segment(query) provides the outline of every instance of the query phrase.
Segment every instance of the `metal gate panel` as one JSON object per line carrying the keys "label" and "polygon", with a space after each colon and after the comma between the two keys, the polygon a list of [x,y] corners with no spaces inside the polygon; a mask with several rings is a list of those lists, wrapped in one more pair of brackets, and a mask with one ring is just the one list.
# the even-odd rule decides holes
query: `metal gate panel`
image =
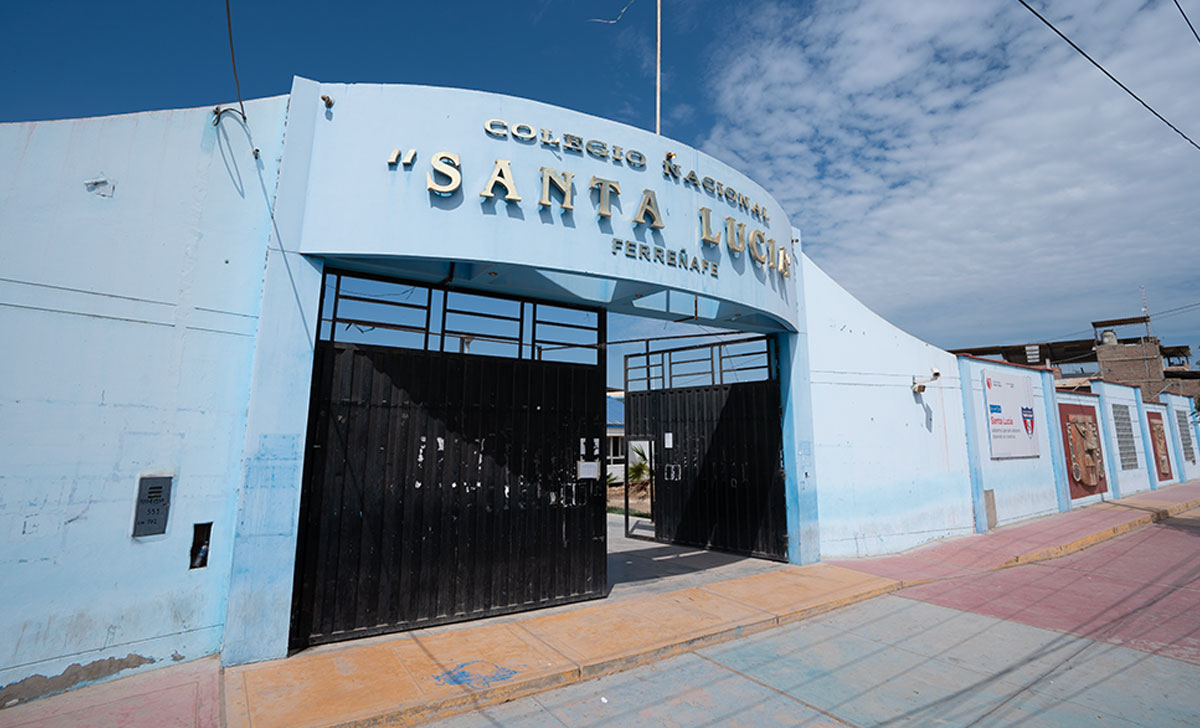
{"label": "metal gate panel", "polygon": [[603,596],[606,588],[604,483],[595,479],[579,480],[575,467],[579,459],[599,459],[604,430],[603,369],[594,365],[486,357],[323,341],[317,345],[293,616],[292,646],[303,646],[499,614]]}
{"label": "metal gate panel", "polygon": [[655,536],[658,540],[730,551],[779,560],[787,560],[787,542],[779,384],[771,380],[626,393],[628,439],[643,437],[653,440],[654,514]]}

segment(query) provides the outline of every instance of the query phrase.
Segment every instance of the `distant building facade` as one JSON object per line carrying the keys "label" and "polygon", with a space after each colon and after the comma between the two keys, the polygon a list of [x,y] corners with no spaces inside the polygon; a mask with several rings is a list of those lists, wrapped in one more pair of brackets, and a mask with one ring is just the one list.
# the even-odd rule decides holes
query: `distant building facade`
{"label": "distant building facade", "polygon": [[[1164,346],[1158,337],[1151,335],[1148,316],[1092,321],[1094,336],[1090,339],[974,347],[953,350],[953,353],[985,357],[999,357],[1008,362],[1045,366],[1055,369],[1058,378],[1063,381],[1062,366],[1096,364],[1096,373],[1066,377],[1066,388],[1073,388],[1094,378],[1139,387],[1146,402],[1158,402],[1164,393],[1181,395],[1200,399],[1200,370],[1193,370],[1190,365],[1191,349],[1187,346]],[[1131,327],[1145,327],[1139,335],[1118,337],[1118,328]]]}

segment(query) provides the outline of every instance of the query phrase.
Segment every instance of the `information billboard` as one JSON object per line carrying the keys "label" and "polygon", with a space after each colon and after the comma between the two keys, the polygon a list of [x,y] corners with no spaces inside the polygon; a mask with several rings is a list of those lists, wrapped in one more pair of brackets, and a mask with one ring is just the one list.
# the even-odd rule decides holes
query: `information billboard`
{"label": "information billboard", "polygon": [[1041,426],[1036,415],[1033,392],[1032,380],[1029,376],[984,370],[982,374],[984,397],[988,420],[988,428],[992,459],[1002,459],[1040,457],[1037,428]]}

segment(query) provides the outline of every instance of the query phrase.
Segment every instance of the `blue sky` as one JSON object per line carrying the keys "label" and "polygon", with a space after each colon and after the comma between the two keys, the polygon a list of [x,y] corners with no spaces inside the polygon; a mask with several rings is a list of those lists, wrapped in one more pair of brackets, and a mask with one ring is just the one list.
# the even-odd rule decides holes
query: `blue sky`
{"label": "blue sky", "polygon": [[[1139,313],[1139,285],[1145,285],[1156,332],[1169,344],[1188,344],[1200,357],[1200,307],[1165,313],[1200,301],[1200,154],[1130,99],[1013,0],[966,2],[919,0],[807,2],[664,0],[663,133],[730,162],[771,190],[803,233],[805,251],[853,294],[903,329],[943,348],[1090,336],[1089,321]],[[588,21],[618,16],[627,1],[253,3],[233,0],[234,38],[243,97],[285,94],[294,74],[329,82],[403,82],[473,88],[531,98],[652,129],[654,121],[654,1],[635,0],[616,24]],[[223,2],[47,2],[0,6],[0,26],[8,31],[0,50],[0,122],[75,117],[223,103],[235,98]],[[1200,141],[1200,47],[1170,0],[1044,0],[1036,4],[1057,26],[1186,133]],[[1200,21],[1200,0],[1179,0],[1194,22]]]}

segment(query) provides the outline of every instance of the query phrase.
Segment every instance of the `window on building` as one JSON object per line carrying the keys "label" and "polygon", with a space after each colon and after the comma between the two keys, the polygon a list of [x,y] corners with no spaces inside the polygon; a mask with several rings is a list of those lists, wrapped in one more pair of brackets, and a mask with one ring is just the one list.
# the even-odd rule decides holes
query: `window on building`
{"label": "window on building", "polygon": [[614,464],[624,463],[625,458],[624,437],[620,435],[608,435],[608,462]]}
{"label": "window on building", "polygon": [[1138,461],[1129,405],[1113,404],[1112,409],[1114,424],[1116,431],[1121,470],[1132,470],[1138,468]]}
{"label": "window on building", "polygon": [[1183,409],[1175,410],[1179,432],[1180,430],[1182,447],[1185,458],[1190,461],[1195,461],[1196,458],[1193,438],[1188,415]]}

